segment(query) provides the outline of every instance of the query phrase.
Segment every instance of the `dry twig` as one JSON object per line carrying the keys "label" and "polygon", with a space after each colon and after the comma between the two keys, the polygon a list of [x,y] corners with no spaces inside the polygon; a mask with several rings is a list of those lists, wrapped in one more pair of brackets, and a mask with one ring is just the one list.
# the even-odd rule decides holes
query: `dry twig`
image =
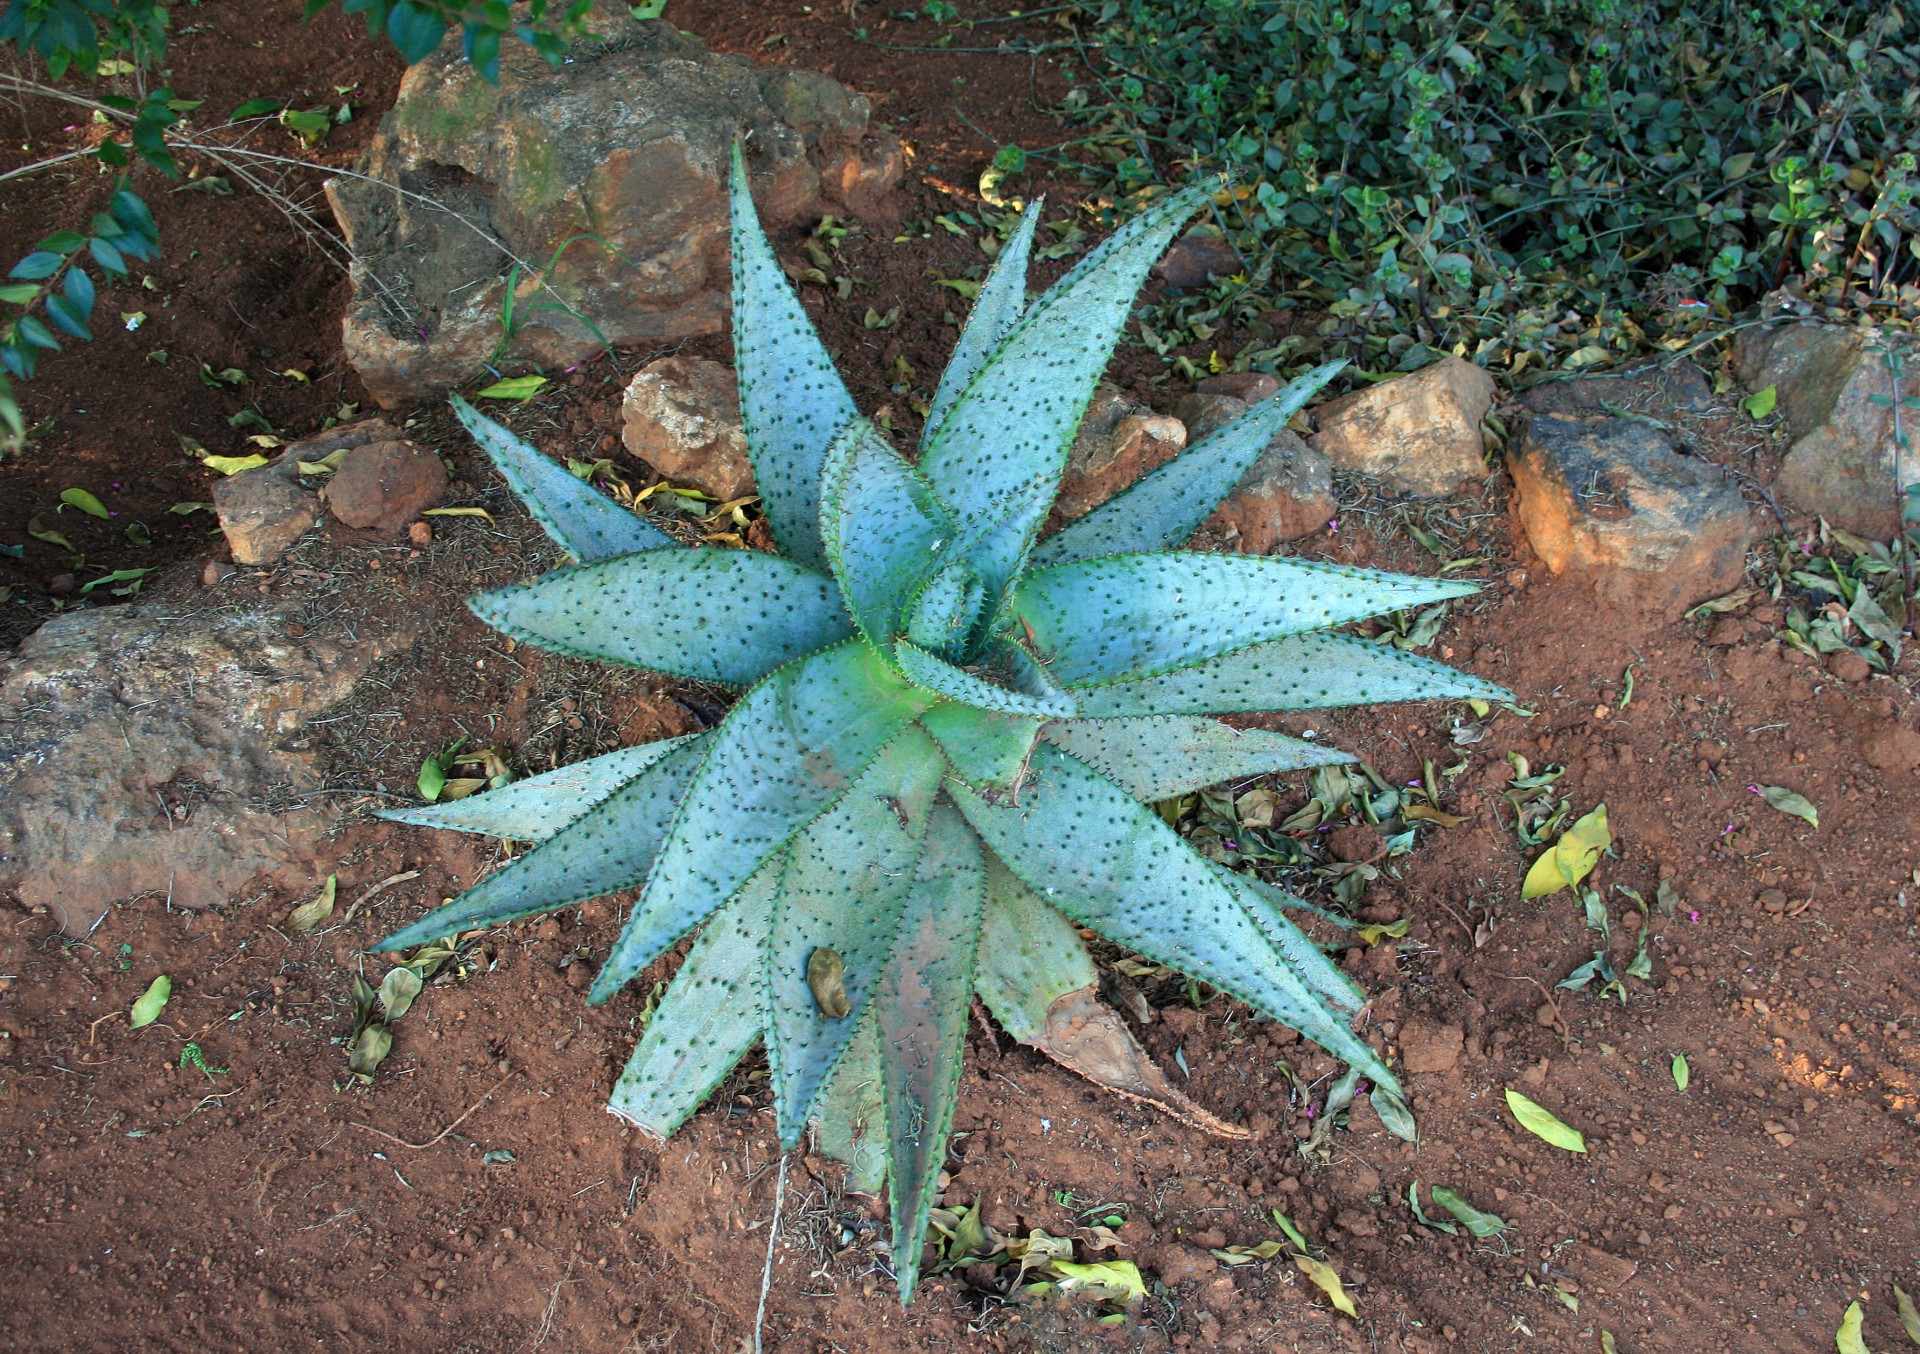
{"label": "dry twig", "polygon": [[422,1143],[409,1142],[372,1126],[356,1121],[349,1121],[351,1126],[362,1129],[396,1145],[414,1150],[423,1150],[433,1147],[443,1140],[464,1122],[511,1079],[519,1074],[519,1068],[507,1074],[469,1108],[432,1138]]}

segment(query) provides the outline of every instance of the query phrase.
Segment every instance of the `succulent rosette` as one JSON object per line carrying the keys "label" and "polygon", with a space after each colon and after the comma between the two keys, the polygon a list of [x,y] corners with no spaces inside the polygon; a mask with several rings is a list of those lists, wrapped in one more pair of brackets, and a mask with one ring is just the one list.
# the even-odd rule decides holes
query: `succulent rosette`
{"label": "succulent rosette", "polygon": [[471,889],[384,942],[389,950],[549,911],[624,889],[638,892],[587,999],[603,1003],[690,933],[699,932],[612,1094],[613,1111],[661,1138],[675,1132],[756,1044],[765,1044],[779,1140],[795,1148],[810,1124],[865,1188],[890,1187],[895,1264],[903,1301],[911,1296],[955,1106],[969,1006],[976,993],[1010,1035],[1042,1046],[1062,1001],[1084,1008],[1096,977],[1082,928],[1207,983],[1315,1041],[1365,1076],[1390,1128],[1413,1132],[1395,1076],[1350,1026],[1365,998],[1286,915],[1297,899],[1197,855],[1148,805],[1213,783],[1352,760],[1319,744],[1221,724],[1217,715],[1506,694],[1494,685],[1339,629],[1366,616],[1466,595],[1473,585],[1292,559],[1191,552],[1180,548],[1338,364],[1311,373],[1043,540],[1073,437],[1147,270],[1208,194],[1202,187],[1170,196],[1122,228],[1031,303],[1025,274],[1038,211],[1029,207],[997,258],[930,404],[916,458],[908,459],[859,414],[760,229],[737,147],[731,171],[734,329],[742,413],[762,507],[780,552],[681,545],[456,399],[459,416],[573,565],[470,600],[476,615],[509,636],[553,651],[736,688],[741,696],[713,730],[617,751],[456,802],[394,813],[401,820],[535,843]]}

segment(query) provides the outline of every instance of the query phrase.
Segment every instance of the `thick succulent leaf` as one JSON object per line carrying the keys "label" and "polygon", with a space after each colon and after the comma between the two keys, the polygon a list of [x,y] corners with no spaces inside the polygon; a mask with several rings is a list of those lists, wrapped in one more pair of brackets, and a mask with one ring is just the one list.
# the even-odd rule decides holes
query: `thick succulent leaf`
{"label": "thick succulent leaf", "polygon": [[1473,583],[1394,574],[1293,558],[1169,552],[1085,559],[1032,571],[1020,580],[1009,604],[1057,682],[1070,687],[1159,675],[1282,636],[1327,628],[1379,613],[1469,595],[1478,589]]}
{"label": "thick succulent leaf", "polygon": [[644,1034],[612,1093],[609,1110],[663,1140],[679,1128],[760,1038],[767,1012],[764,958],[774,893],[782,862],[776,858],[710,919],[658,1004]]}
{"label": "thick succulent leaf", "polygon": [[865,643],[856,639],[781,668],[742,697],[717,731],[681,804],[629,920],[589,993],[589,1002],[602,1003],[684,933],[725,901],[800,829],[838,801],[888,742],[932,701],[911,688]]}
{"label": "thick succulent leaf", "polygon": [[735,356],[744,429],[757,489],[773,535],[785,554],[824,573],[829,561],[819,531],[819,499],[823,459],[829,441],[858,414],[851,398],[771,248],[754,209],[740,145],[736,142],[732,153],[730,198]]}
{"label": "thick succulent leaf", "polygon": [[1315,1042],[1388,1086],[1398,1086],[1383,1063],[1276,950],[1261,920],[1251,917],[1237,895],[1149,809],[1132,800],[1090,768],[1042,742],[1032,759],[1034,777],[1016,805],[995,803],[950,782],[949,792],[986,842],[1021,880],[1070,918],[1138,952],[1208,982]]}
{"label": "thick succulent leaf", "polygon": [[1435,698],[1512,699],[1504,688],[1393,647],[1348,635],[1316,633],[1296,636],[1239,650],[1168,675],[1075,690],[1082,717],[1188,713],[1211,714],[1327,708]]}
{"label": "thick succulent leaf", "polygon": [[856,419],[834,439],[827,450],[823,475],[820,530],[848,608],[868,641],[885,652],[901,629],[902,610],[936,571],[943,547],[952,548],[955,532],[918,473],[863,419]]}
{"label": "thick succulent leaf", "polygon": [[878,1195],[889,1174],[884,1087],[875,1017],[870,1006],[814,1106],[812,1121],[819,1150],[849,1166],[847,1185],[853,1191]]}
{"label": "thick succulent leaf", "polygon": [[1284,915],[1284,910],[1319,911],[1291,894],[1252,876],[1231,871],[1215,862],[1212,869],[1235,894],[1275,948],[1304,980],[1332,1009],[1346,1017],[1356,1017],[1367,1003],[1365,994],[1300,928]]}
{"label": "thick succulent leaf", "polygon": [[981,842],[953,806],[943,801],[933,810],[927,841],[899,929],[899,939],[876,996],[876,1024],[882,1056],[892,1174],[893,1261],[903,1305],[913,1296],[931,1203],[945,1160],[958,1089],[986,885]]}
{"label": "thick succulent leaf", "polygon": [[1050,725],[1044,734],[1049,741],[1093,767],[1137,801],[1151,803],[1230,780],[1356,760],[1349,753],[1262,730],[1238,730],[1201,716],[1170,715],[1098,720],[1078,719]]}
{"label": "thick succulent leaf", "polygon": [[624,748],[481,793],[443,803],[377,812],[380,818],[417,825],[451,829],[517,841],[544,842],[669,753],[709,734],[695,734]]}
{"label": "thick succulent leaf", "polygon": [[513,637],[564,654],[639,667],[697,680],[745,686],[786,662],[845,639],[851,627],[833,581],[781,557],[761,551],[702,547],[633,555],[550,573],[534,580],[470,598],[469,607],[486,623]]}
{"label": "thick succulent leaf", "polygon": [[961,658],[980,620],[985,597],[984,589],[961,560],[955,560],[935,573],[908,604],[906,618],[906,637],[919,647],[949,662]]}
{"label": "thick succulent leaf", "polygon": [[930,446],[955,401],[1019,320],[1026,309],[1028,268],[1032,239],[1041,215],[1042,201],[1037,198],[1026,207],[1015,229],[1003,245],[976,300],[931,401],[921,437],[922,449]]}
{"label": "thick succulent leaf", "polygon": [[1147,271],[1186,218],[1205,200],[1206,189],[1194,188],[1166,199],[1114,234],[1030,307],[956,400],[924,454],[920,467],[960,528],[966,554],[991,599],[1000,599],[1052,504],[1070,445]]}
{"label": "thick succulent leaf", "polygon": [[1183,544],[1238,484],[1272,440],[1301,408],[1346,365],[1344,358],[1313,369],[1229,424],[1224,426],[1037,545],[1031,557],[1038,566],[1109,555],[1169,549]]}
{"label": "thick succulent leaf", "polygon": [[672,537],[644,522],[501,425],[481,414],[456,393],[450,400],[456,414],[533,517],[560,548],[582,564],[679,544]]}
{"label": "thick succulent leaf", "polygon": [[920,724],[939,743],[955,773],[979,790],[1009,788],[1021,775],[1042,722],[1039,716],[998,713],[953,701],[941,701],[921,715]]}
{"label": "thick succulent leaf", "polygon": [[[936,744],[916,726],[909,726],[884,748],[841,801],[795,836],[787,850],[787,864],[774,909],[773,934],[767,953],[771,1019],[768,1047],[778,1131],[785,1147],[798,1147],[812,1104],[855,1031],[887,964],[924,844],[928,818],[947,765]],[[816,953],[830,950],[838,967],[835,995],[843,1008],[832,1012],[813,985]]]}
{"label": "thick succulent leaf", "polygon": [[705,739],[689,739],[670,750],[567,826],[446,904],[380,943],[377,950],[399,950],[456,933],[515,920],[633,886],[648,874],[677,804],[690,787],[709,745]]}
{"label": "thick succulent leaf", "polygon": [[1098,973],[1076,927],[1013,875],[996,856],[988,855],[987,892],[975,985],[990,1014],[1011,1037],[1024,1044],[1037,1044],[1046,1037],[1048,1011],[1061,997],[1098,984]]}
{"label": "thick succulent leaf", "polygon": [[894,646],[902,671],[914,685],[936,695],[993,712],[1057,718],[1071,717],[1077,710],[1073,699],[1064,695],[1041,696],[1014,690],[988,681],[933,655],[903,639]]}

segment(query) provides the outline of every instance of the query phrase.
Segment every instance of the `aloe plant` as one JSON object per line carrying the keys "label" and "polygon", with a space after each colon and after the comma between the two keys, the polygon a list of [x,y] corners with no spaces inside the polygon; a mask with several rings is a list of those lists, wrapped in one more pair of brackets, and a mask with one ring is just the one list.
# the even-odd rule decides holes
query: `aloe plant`
{"label": "aloe plant", "polygon": [[1307,741],[1222,725],[1216,715],[1502,693],[1497,687],[1337,628],[1361,617],[1470,593],[1470,585],[1302,561],[1178,550],[1335,366],[1318,369],[1047,539],[1040,539],[1075,431],[1147,269],[1207,194],[1196,187],[1145,211],[1030,304],[1024,279],[1037,210],[1029,209],[999,257],[932,400],[916,460],[900,454],[855,408],[762,234],[737,148],[731,174],[735,343],[744,423],[763,508],[781,553],[678,545],[455,398],[457,414],[574,565],[470,600],[477,615],[506,634],[544,648],[742,689],[716,729],[608,754],[457,802],[393,813],[399,820],[537,843],[477,886],[382,943],[390,950],[636,888],[630,913],[588,996],[604,1003],[696,927],[700,931],[612,1094],[611,1110],[662,1139],[679,1128],[757,1042],[766,1045],[778,1138],[793,1149],[808,1129],[871,1190],[888,1181],[901,1300],[910,1300],[957,1095],[967,1014],[975,993],[1008,1032],[1115,1086],[1232,1133],[1169,1090],[1116,1022],[1099,1030],[1083,927],[1201,980],[1316,1041],[1368,1079],[1388,1124],[1412,1134],[1395,1076],[1350,1027],[1365,998],[1286,917],[1290,896],[1196,856],[1148,804],[1224,780],[1351,760]]}

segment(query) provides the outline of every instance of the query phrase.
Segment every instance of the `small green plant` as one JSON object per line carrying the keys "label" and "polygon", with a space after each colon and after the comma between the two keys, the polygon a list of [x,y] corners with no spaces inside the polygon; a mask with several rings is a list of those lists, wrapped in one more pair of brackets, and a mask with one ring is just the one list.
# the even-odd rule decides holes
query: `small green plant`
{"label": "small green plant", "polygon": [[191,1065],[201,1071],[210,1081],[221,1075],[225,1075],[231,1072],[229,1068],[209,1066],[205,1060],[202,1048],[196,1043],[190,1042],[182,1049],[178,1066],[182,1071]]}
{"label": "small green plant", "polygon": [[1473,585],[1276,558],[1190,553],[1178,549],[1335,367],[1317,369],[1053,536],[1040,540],[1075,432],[1147,270],[1209,191],[1172,194],[1110,238],[1031,305],[1025,275],[1038,212],[1029,210],[1000,253],[931,402],[916,463],[897,452],[855,408],[759,227],[738,149],[731,169],[735,345],[749,449],[768,522],[783,553],[678,545],[456,398],[458,415],[575,566],[470,600],[477,615],[510,636],[558,651],[745,689],[718,729],[616,752],[453,803],[392,812],[395,819],[538,843],[478,886],[381,943],[393,950],[638,886],[639,896],[588,997],[603,1003],[704,922],[612,1095],[613,1111],[662,1139],[676,1130],[758,1041],[766,1044],[779,1140],[794,1149],[810,1124],[866,1190],[891,1179],[894,1264],[904,1302],[914,1292],[936,1179],[944,1164],[973,994],[1017,1038],[1036,1043],[1061,1001],[1090,1001],[1097,977],[1078,928],[1088,928],[1287,1024],[1348,1062],[1395,1133],[1414,1134],[1396,1077],[1350,1026],[1365,998],[1284,914],[1298,899],[1195,854],[1148,805],[1224,780],[1352,760],[1311,742],[1221,725],[1212,715],[1440,697],[1505,698],[1498,688],[1402,650],[1338,632],[1344,622],[1466,595]]}

